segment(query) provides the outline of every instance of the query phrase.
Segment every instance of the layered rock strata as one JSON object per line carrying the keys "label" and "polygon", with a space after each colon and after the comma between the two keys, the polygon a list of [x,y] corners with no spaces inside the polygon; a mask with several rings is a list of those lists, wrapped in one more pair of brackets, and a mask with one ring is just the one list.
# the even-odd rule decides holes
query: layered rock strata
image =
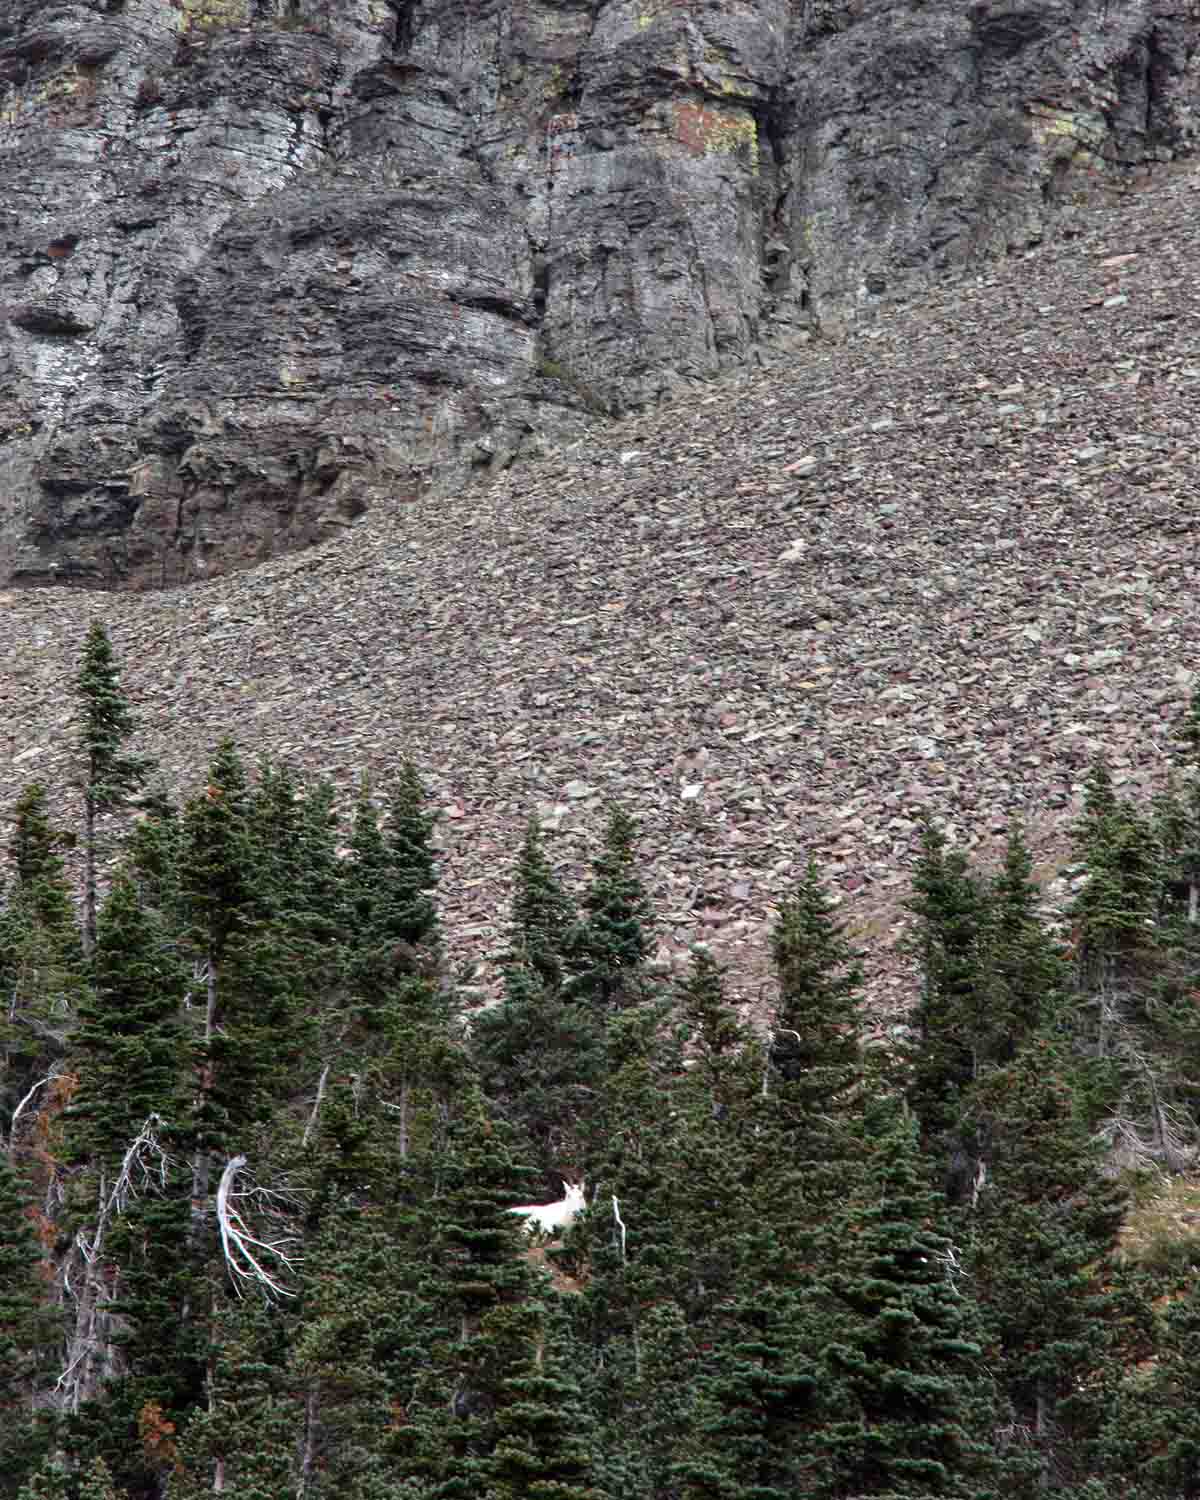
{"label": "layered rock strata", "polygon": [[1070,229],[1071,214],[1095,192],[1120,192],[1141,169],[1190,150],[1200,126],[1200,7],[1180,0],[459,0],[9,0],[0,30],[0,579],[150,588],[213,575],[331,536],[370,507],[465,483],[568,440],[594,422],[747,362],[767,362],[815,336],[833,337],[948,271]]}

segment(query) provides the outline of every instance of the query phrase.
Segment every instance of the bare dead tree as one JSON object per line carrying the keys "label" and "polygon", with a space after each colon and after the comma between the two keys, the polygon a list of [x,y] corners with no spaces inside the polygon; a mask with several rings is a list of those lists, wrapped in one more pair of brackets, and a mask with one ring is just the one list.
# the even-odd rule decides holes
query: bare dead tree
{"label": "bare dead tree", "polygon": [[22,1114],[31,1103],[39,1090],[61,1075],[62,1068],[56,1063],[46,1076],[36,1081],[17,1104],[10,1119],[8,1149],[10,1157],[15,1153],[17,1137],[17,1126]]}
{"label": "bare dead tree", "polygon": [[173,1162],[159,1138],[165,1123],[157,1113],[150,1114],[127,1149],[111,1187],[101,1178],[96,1222],[90,1233],[79,1230],[58,1274],[62,1299],[75,1303],[74,1328],[68,1340],[65,1366],[54,1386],[53,1397],[60,1410],[74,1412],[105,1382],[118,1372],[118,1360],[113,1341],[118,1321],[110,1309],[120,1290],[118,1269],[104,1260],[105,1239],[114,1220],[144,1193],[164,1191]]}
{"label": "bare dead tree", "polygon": [[[294,1296],[295,1292],[280,1278],[294,1271],[302,1258],[298,1253],[299,1237],[291,1227],[291,1216],[297,1206],[295,1196],[289,1191],[265,1188],[249,1180],[239,1189],[236,1184],[247,1165],[247,1157],[239,1154],[230,1159],[222,1172],[217,1191],[217,1217],[224,1261],[235,1291],[241,1297],[248,1286],[259,1287],[268,1300]],[[283,1230],[273,1239],[261,1238],[251,1230],[239,1201],[248,1212],[253,1209],[258,1216],[275,1219]]]}
{"label": "bare dead tree", "polygon": [[326,1064],[322,1070],[319,1080],[316,1094],[312,1109],[302,1137],[302,1146],[307,1148],[318,1118],[321,1105],[323,1101],[330,1065]]}

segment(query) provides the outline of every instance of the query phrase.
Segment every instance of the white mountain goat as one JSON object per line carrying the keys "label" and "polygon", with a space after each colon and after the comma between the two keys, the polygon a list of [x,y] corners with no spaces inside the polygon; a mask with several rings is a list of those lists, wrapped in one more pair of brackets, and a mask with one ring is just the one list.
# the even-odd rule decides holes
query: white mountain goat
{"label": "white mountain goat", "polygon": [[575,1184],[564,1180],[564,1196],[561,1200],[545,1205],[526,1205],[509,1208],[508,1213],[525,1216],[527,1232],[539,1231],[557,1238],[585,1207],[584,1183]]}

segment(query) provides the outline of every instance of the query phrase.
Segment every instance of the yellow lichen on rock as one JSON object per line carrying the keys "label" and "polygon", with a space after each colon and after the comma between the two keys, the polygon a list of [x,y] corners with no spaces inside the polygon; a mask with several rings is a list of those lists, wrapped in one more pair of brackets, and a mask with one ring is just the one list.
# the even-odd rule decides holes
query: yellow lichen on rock
{"label": "yellow lichen on rock", "polygon": [[757,125],[754,117],[744,110],[689,103],[676,104],[674,112],[675,134],[680,142],[696,155],[731,155],[743,150],[748,158],[751,171],[757,172],[759,155]]}
{"label": "yellow lichen on rock", "polygon": [[184,30],[202,28],[232,27],[249,24],[249,0],[180,0],[180,28]]}

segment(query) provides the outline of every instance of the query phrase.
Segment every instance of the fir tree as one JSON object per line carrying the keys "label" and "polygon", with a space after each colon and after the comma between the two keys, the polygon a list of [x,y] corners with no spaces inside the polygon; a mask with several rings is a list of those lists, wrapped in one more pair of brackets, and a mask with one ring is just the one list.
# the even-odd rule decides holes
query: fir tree
{"label": "fir tree", "polygon": [[[138,1495],[155,1481],[137,1461],[137,1415],[149,1401],[178,1417],[198,1395],[200,1368],[181,1315],[189,1295],[192,1271],[186,1251],[189,1182],[175,1151],[185,1148],[189,1049],[181,1012],[189,977],[158,914],[146,910],[128,873],[119,873],[99,916],[92,966],[93,988],[81,1004],[71,1052],[80,1083],[64,1121],[67,1154],[88,1169],[73,1182],[71,1200],[91,1249],[75,1270],[77,1321],[88,1324],[80,1336],[100,1345],[84,1367],[104,1370],[104,1383],[72,1424],[77,1441],[86,1449],[100,1447],[121,1483]],[[128,1152],[146,1128],[153,1133],[159,1150],[148,1159],[149,1172],[134,1168],[130,1187],[112,1213],[106,1208]],[[105,1222],[102,1235],[94,1219],[97,1211]]]}
{"label": "fir tree", "polygon": [[31,1186],[16,1173],[6,1152],[0,1150],[0,1494],[11,1495],[41,1457],[49,1434],[34,1416],[33,1398],[55,1330],[50,1311],[43,1300],[44,1284],[40,1276],[41,1249],[31,1216]]}
{"label": "fir tree", "polygon": [[440,924],[434,895],[438,879],[433,841],[434,816],[426,810],[424,789],[413,765],[405,760],[389,797],[387,824],[382,824],[368,785],[364,783],[355,811],[351,840],[352,859],[346,875],[346,907],[351,933],[351,979],[364,1021],[378,1027],[384,1015],[398,1000],[431,1012],[439,993],[442,961]]}
{"label": "fir tree", "polygon": [[570,992],[585,997],[603,1013],[640,1000],[645,992],[644,965],[650,951],[651,906],[637,867],[636,823],[621,807],[612,807],[604,832],[601,850],[594,863],[591,880],[582,900],[583,916],[572,934],[569,948]]}
{"label": "fir tree", "polygon": [[980,1307],[989,1363],[1007,1407],[1006,1427],[1025,1438],[1013,1453],[1027,1460],[1020,1489],[1017,1475],[1009,1476],[1012,1493],[1034,1493],[1072,1473],[1089,1433],[1090,1415],[1078,1394],[1106,1360],[1116,1299],[1104,1284],[1114,1279],[1111,1263],[1125,1204],[1125,1193],[1107,1171],[1102,1150],[1078,1110],[1069,1061],[1046,1036],[1038,1036],[1008,1067],[995,1069],[971,1092],[967,1127],[987,1142],[987,1168],[960,1212],[970,1284]]}
{"label": "fir tree", "polygon": [[84,762],[83,796],[84,808],[84,910],[83,935],[85,950],[90,954],[95,943],[98,899],[97,890],[98,819],[123,807],[142,785],[152,764],[148,759],[127,754],[123,747],[135,729],[134,718],[119,682],[119,675],[109,637],[103,625],[95,620],[88,631],[77,683],[82,719],[80,741]]}
{"label": "fir tree", "polygon": [[1074,905],[1081,977],[1086,985],[1098,987],[1149,962],[1155,945],[1154,924],[1159,909],[1163,876],[1162,853],[1153,825],[1126,802],[1116,796],[1107,762],[1100,758],[1093,767],[1086,782],[1084,816],[1075,831],[1076,846],[1087,867],[1087,880]]}
{"label": "fir tree", "polygon": [[828,1109],[861,1078],[860,1015],[863,980],[859,954],[850,944],[812,858],[793,892],[782,904],[770,941],[779,991],[770,1051],[772,1063],[791,1086],[791,1096],[806,1109]]}
{"label": "fir tree", "polygon": [[0,919],[0,985],[6,1001],[0,1019],[0,1089],[9,1108],[13,1110],[37,1079],[46,1075],[62,1055],[74,1012],[85,983],[83,949],[60,849],[70,841],[50,824],[45,787],[36,782],[27,787],[18,800],[9,852],[14,875]]}
{"label": "fir tree", "polygon": [[66,1117],[75,1152],[111,1167],[118,1162],[145,1120],[154,1113],[178,1127],[186,1070],[186,1040],[180,1019],[188,976],[171,937],[143,907],[131,878],[122,872],[115,880],[98,922],[93,958],[91,990],[80,1003],[72,1050],[81,1082]]}
{"label": "fir tree", "polygon": [[990,917],[988,895],[962,852],[950,848],[944,835],[931,821],[925,823],[910,907],[917,919],[912,945],[921,966],[921,990],[915,1018],[918,1035],[912,1058],[909,1097],[927,1139],[941,1139],[956,1123],[962,1090],[977,1074],[990,1023],[985,958]]}
{"label": "fir tree", "polygon": [[487,1500],[603,1500],[604,1493],[595,1483],[594,1432],[578,1385],[570,1376],[570,1342],[563,1320],[547,1315],[541,1307],[531,1303],[516,1330],[523,1344],[513,1371],[500,1382],[495,1442],[487,1469]]}
{"label": "fir tree", "polygon": [[425,1292],[434,1334],[426,1369],[413,1388],[413,1426],[404,1439],[438,1500],[484,1493],[498,1436],[497,1414],[513,1397],[505,1385],[523,1361],[526,1348],[524,1306],[533,1299],[531,1270],[522,1255],[522,1228],[506,1210],[528,1176],[512,1158],[502,1134],[488,1117],[481,1096],[471,1090],[461,1101],[436,1162],[438,1190],[426,1205],[429,1255]]}
{"label": "fir tree", "polygon": [[577,1160],[602,1061],[603,1021],[588,1002],[565,991],[565,954],[575,918],[574,908],[547,859],[537,822],[530,820],[515,872],[509,950],[504,959],[504,998],[501,1005],[485,1009],[472,1020],[473,1050],[483,1085],[494,1108],[525,1133],[540,1165],[547,1171],[563,1161]]}
{"label": "fir tree", "polygon": [[74,1500],[70,1472],[58,1458],[46,1460],[17,1492],[17,1500]]}
{"label": "fir tree", "polygon": [[994,1412],[978,1339],[978,1323],[961,1276],[956,1249],[945,1230],[943,1205],[925,1183],[914,1129],[903,1117],[878,1143],[871,1167],[871,1190],[832,1221],[832,1242],[840,1247],[842,1267],[822,1278],[844,1330],[824,1349],[829,1412],[816,1440],[825,1470],[811,1492],[823,1496],[980,1496],[991,1491]]}
{"label": "fir tree", "polygon": [[1112,1486],[1108,1493],[1119,1493],[1131,1500],[1197,1500],[1200,1495],[1200,1296],[1193,1281],[1179,1297],[1169,1300],[1156,1357],[1151,1368],[1130,1370],[1109,1410],[1108,1420],[1097,1445],[1097,1455]]}
{"label": "fir tree", "polygon": [[983,1048],[985,1061],[994,1065],[1010,1062],[1024,1043],[1044,1023],[1061,1014],[1069,981],[1061,955],[1047,931],[1038,913],[1040,893],[1034,881],[1032,858],[1020,826],[1014,823],[1008,829],[1003,868],[992,883],[986,960],[991,999]]}
{"label": "fir tree", "polygon": [[122,1495],[115,1485],[111,1471],[103,1458],[97,1456],[88,1467],[81,1480],[78,1493],[78,1500],[122,1500]]}
{"label": "fir tree", "polygon": [[286,1383],[284,1330],[281,1319],[264,1303],[218,1301],[212,1326],[206,1404],[194,1413],[180,1441],[178,1469],[169,1492],[185,1499],[224,1492],[245,1500],[276,1500],[295,1493],[295,1435],[300,1418],[297,1399]]}
{"label": "fir tree", "polygon": [[212,762],[207,786],[185,809],[181,858],[181,884],[191,949],[204,977],[203,1029],[196,1046],[200,1082],[193,1117],[199,1171],[192,1198],[199,1203],[207,1197],[209,1153],[221,1150],[231,1155],[245,1148],[247,1127],[266,1120],[293,1082],[309,1026],[297,1003],[291,955],[273,908],[270,881],[263,875],[264,857],[251,817],[251,800],[244,768],[232,741],[224,741]]}
{"label": "fir tree", "polygon": [[572,928],[577,918],[576,910],[549,861],[537,819],[530,818],[515,870],[511,917],[511,947],[509,965],[526,968],[549,995],[557,995],[562,988],[564,976],[564,954]]}

